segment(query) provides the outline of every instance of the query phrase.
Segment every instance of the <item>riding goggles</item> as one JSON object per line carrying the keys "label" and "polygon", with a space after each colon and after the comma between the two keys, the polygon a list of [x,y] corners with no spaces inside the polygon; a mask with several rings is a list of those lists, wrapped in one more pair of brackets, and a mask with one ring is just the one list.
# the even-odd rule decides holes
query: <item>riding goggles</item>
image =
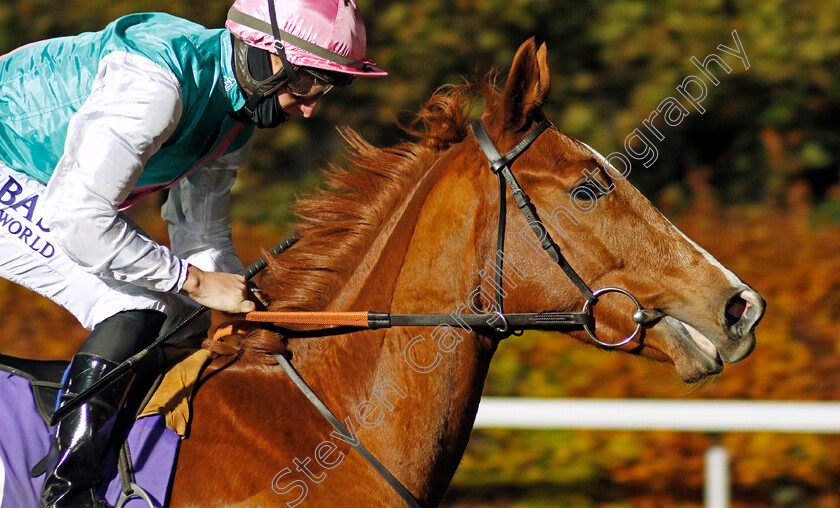
{"label": "riding goggles", "polygon": [[285,62],[282,69],[275,73],[271,71],[270,54],[266,51],[248,45],[232,36],[234,57],[233,62],[237,80],[248,97],[253,97],[256,102],[250,105],[250,109],[256,108],[256,103],[267,97],[271,97],[285,87],[297,98],[312,98],[320,94],[325,93],[335,86],[348,86],[356,76],[349,74],[306,67],[301,67]]}
{"label": "riding goggles", "polygon": [[286,84],[289,91],[294,97],[308,99],[327,93],[335,86],[343,87],[349,85],[353,81],[355,76],[337,73],[330,73],[313,69],[296,67],[298,79],[295,83],[291,78]]}

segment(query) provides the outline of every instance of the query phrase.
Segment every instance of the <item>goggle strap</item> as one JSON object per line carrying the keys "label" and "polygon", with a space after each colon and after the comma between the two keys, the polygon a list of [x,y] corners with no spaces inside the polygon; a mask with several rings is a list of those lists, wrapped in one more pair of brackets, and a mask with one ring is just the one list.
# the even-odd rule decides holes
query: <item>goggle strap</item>
{"label": "goggle strap", "polygon": [[255,79],[250,70],[248,65],[249,53],[252,51],[263,53],[264,50],[259,50],[246,44],[240,40],[233,37],[234,68],[237,79],[249,98],[247,105],[250,111],[260,102],[265,98],[273,95],[283,86],[287,83],[286,74],[286,68],[263,80]]}
{"label": "goggle strap", "polygon": [[[280,29],[276,21],[276,14],[273,1],[269,0],[269,14],[272,21],[272,24],[236,10],[232,6],[228,13],[228,19],[239,24],[261,32],[267,35],[272,35],[276,41],[284,41],[292,44],[308,52],[325,59],[342,65],[349,66],[357,65],[360,61],[351,59],[339,54],[316,45],[302,39]],[[282,43],[278,48],[282,56]],[[285,54],[280,58],[285,60]]]}

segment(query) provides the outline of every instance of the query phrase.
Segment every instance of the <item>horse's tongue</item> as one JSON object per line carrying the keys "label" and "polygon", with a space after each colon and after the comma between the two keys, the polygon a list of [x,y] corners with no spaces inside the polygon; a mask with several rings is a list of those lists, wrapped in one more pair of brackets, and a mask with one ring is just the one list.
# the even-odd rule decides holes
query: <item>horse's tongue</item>
{"label": "horse's tongue", "polygon": [[[708,339],[690,326],[670,316],[667,316],[662,320],[674,330],[673,339],[666,342],[667,352],[674,362],[676,371],[682,380],[687,383],[695,382],[711,374],[720,372],[724,366],[718,359],[717,351]],[[701,345],[692,335],[691,330],[695,331],[707,344]],[[709,346],[713,352],[710,353]]]}
{"label": "horse's tongue", "polygon": [[718,357],[718,353],[717,349],[711,341],[699,331],[687,323],[683,323],[692,339],[698,346],[702,350],[710,356],[714,358]]}

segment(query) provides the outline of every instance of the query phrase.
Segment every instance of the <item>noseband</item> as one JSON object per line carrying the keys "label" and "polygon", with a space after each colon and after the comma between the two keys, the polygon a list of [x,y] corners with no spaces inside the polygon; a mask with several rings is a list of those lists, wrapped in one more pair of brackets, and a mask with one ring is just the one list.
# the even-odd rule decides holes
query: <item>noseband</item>
{"label": "noseband", "polygon": [[[527,193],[521,187],[512,172],[510,167],[515,160],[530,147],[539,136],[552,125],[544,119],[532,129],[522,140],[503,156],[498,151],[489,136],[483,123],[480,119],[471,124],[470,128],[485,156],[489,161],[491,171],[499,177],[499,201],[497,246],[495,262],[495,304],[498,310],[498,318],[503,322],[496,329],[497,333],[509,335],[512,326],[503,311],[504,296],[502,285],[504,265],[504,244],[506,229],[507,201],[506,195],[507,187],[511,190],[514,201],[528,223],[540,244],[552,261],[559,265],[570,280],[582,294],[586,300],[580,312],[560,313],[545,313],[547,318],[542,324],[549,328],[552,324],[551,319],[559,319],[564,315],[577,318],[576,322],[580,323],[591,340],[605,347],[616,347],[629,343],[641,333],[642,325],[661,317],[661,311],[643,309],[637,298],[628,291],[622,288],[610,287],[592,291],[567,261],[541,220]],[[606,342],[597,337],[594,328],[594,319],[592,311],[598,302],[598,296],[613,292],[623,294],[632,300],[637,310],[631,315],[636,327],[632,334],[615,343]]]}

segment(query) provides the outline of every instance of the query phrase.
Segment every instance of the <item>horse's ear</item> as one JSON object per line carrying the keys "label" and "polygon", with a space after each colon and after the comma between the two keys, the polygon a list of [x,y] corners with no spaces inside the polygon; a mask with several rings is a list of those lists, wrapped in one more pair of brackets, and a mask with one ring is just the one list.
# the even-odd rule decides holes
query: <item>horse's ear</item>
{"label": "horse's ear", "polygon": [[520,46],[514,58],[511,70],[502,95],[502,102],[505,112],[506,122],[512,126],[520,127],[526,123],[537,109],[541,107],[547,97],[550,87],[550,75],[547,60],[547,50],[544,43],[537,50],[534,38],[530,38]]}

